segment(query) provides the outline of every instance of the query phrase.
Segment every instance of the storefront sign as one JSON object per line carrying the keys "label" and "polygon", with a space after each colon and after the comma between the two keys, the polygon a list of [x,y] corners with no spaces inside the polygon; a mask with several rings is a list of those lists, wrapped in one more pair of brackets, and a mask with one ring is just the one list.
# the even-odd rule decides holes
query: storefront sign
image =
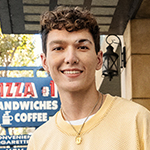
{"label": "storefront sign", "polygon": [[31,136],[32,135],[0,135],[0,146],[4,146],[15,145],[27,145],[29,140]]}
{"label": "storefront sign", "polygon": [[59,109],[60,107],[60,103],[57,88],[53,81],[50,77],[44,78],[34,77],[36,78],[1,78],[0,81],[0,123],[2,127],[38,127],[49,119],[49,116],[53,116]]}
{"label": "storefront sign", "polygon": [[3,148],[1,149],[0,147],[0,150],[27,150],[27,148]]}

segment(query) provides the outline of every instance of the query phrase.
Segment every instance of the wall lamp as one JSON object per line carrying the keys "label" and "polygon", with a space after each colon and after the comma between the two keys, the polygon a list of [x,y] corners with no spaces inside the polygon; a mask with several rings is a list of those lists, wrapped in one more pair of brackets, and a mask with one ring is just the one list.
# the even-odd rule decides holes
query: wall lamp
{"label": "wall lamp", "polygon": [[[108,45],[106,53],[103,54],[103,60],[102,75],[103,75],[109,78],[110,82],[112,80],[113,76],[117,76],[118,74],[118,70],[119,66],[118,65],[118,61],[119,55],[113,51],[114,48],[112,46],[113,42],[114,44],[118,44],[120,51],[120,68],[126,67],[126,51],[124,46],[122,49],[121,41],[119,37],[117,35],[113,34],[109,34],[106,38],[106,42]],[[111,38],[111,42],[108,42],[108,38],[111,36],[114,36],[114,38]],[[116,42],[116,38],[117,40],[119,42]]]}

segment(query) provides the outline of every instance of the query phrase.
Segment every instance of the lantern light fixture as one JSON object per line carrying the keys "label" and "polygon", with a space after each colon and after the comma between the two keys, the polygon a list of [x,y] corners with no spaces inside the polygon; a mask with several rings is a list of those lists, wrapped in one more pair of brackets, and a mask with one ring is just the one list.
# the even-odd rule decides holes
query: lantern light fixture
{"label": "lantern light fixture", "polygon": [[[112,45],[113,44],[118,44],[120,51],[120,62],[121,68],[126,67],[126,53],[125,46],[122,48],[121,40],[120,39],[117,35],[113,34],[109,34],[106,38],[106,42],[108,45],[107,50],[103,55],[103,59],[102,74],[103,75],[110,78],[108,79],[111,81],[113,77],[113,76],[117,76],[118,74],[118,70],[119,66],[118,65],[118,61],[119,55],[112,50],[114,49]],[[115,38],[115,39],[111,38],[111,42],[108,42],[108,38],[111,36],[114,36]],[[117,38],[119,42],[116,42],[116,39]]]}

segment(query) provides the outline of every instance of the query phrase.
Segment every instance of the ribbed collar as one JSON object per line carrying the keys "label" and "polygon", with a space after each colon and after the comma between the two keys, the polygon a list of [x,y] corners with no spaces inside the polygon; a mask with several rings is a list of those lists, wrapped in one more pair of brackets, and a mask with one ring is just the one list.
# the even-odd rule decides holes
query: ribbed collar
{"label": "ribbed collar", "polygon": [[[108,113],[111,108],[114,101],[115,97],[110,96],[112,95],[107,94],[106,98],[102,106],[92,118],[86,122],[81,132],[81,135],[85,135],[84,134],[89,132],[90,131],[95,127],[100,124],[100,123],[103,119]],[[66,134],[74,136],[78,135],[77,134],[74,130],[71,125],[66,122],[63,118],[60,111],[58,112],[57,113],[55,118],[55,122],[57,126],[59,129],[60,130]],[[74,126],[77,131],[79,131],[81,127],[81,125],[76,125]]]}

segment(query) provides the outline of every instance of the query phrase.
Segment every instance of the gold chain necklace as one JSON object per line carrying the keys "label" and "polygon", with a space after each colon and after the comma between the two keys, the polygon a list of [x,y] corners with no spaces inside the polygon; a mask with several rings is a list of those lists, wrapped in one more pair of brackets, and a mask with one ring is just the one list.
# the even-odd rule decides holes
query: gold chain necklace
{"label": "gold chain necklace", "polygon": [[[75,138],[75,142],[77,145],[81,144],[82,140],[81,134],[80,134],[85,124],[85,123],[96,107],[98,105],[100,97],[100,93],[97,101],[97,102],[91,111],[85,119],[79,131],[80,132],[78,132],[69,120],[66,114],[62,108],[61,107],[61,111],[64,116],[74,130],[77,134],[77,136]],[[102,96],[102,98],[100,106],[98,110],[101,108],[103,101],[103,94],[101,94]]]}

